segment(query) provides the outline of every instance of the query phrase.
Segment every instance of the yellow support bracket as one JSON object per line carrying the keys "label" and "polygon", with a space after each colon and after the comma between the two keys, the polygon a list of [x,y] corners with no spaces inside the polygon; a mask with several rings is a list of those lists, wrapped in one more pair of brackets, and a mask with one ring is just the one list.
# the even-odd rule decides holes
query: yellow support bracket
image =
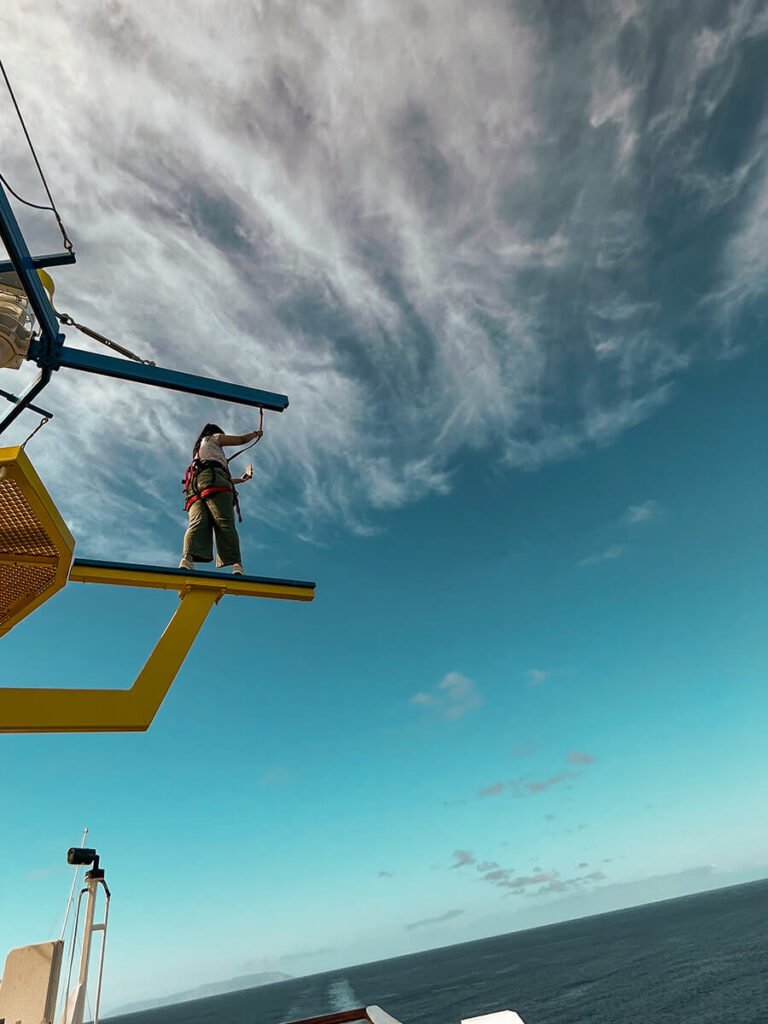
{"label": "yellow support bracket", "polygon": [[224,576],[211,572],[193,572],[150,566],[72,560],[74,540],[22,449],[0,449],[0,637],[68,582],[127,586],[178,591],[182,600],[131,689],[85,689],[0,687],[0,733],[79,732],[130,732],[146,730],[153,720],[213,605],[226,595],[305,601],[314,599],[314,583],[248,576]]}
{"label": "yellow support bracket", "polygon": [[0,732],[8,733],[51,732],[127,732],[144,731],[148,728],[167,693],[212,607],[221,595],[221,591],[191,587],[182,597],[180,604],[132,687],[128,690],[33,688],[0,688]]}

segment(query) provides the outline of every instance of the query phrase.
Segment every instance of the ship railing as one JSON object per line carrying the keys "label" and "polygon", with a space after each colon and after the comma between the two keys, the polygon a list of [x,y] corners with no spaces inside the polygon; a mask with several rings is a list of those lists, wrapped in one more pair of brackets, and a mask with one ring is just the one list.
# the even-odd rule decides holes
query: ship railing
{"label": "ship railing", "polygon": [[[368,1022],[368,1024],[401,1024],[398,1020],[376,1005],[372,1005],[286,1022],[284,1024],[353,1024],[353,1022]],[[524,1024],[523,1020],[516,1012],[509,1010],[502,1010],[490,1013],[462,1019],[461,1024]]]}
{"label": "ship railing", "polygon": [[355,1008],[323,1015],[285,1022],[285,1024],[352,1024],[352,1022],[368,1022],[368,1024],[402,1024],[376,1004],[371,1006]]}

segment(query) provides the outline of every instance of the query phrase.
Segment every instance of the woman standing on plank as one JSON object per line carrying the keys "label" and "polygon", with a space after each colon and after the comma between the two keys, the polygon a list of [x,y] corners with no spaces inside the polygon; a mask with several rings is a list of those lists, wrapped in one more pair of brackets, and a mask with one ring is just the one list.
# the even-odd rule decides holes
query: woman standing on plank
{"label": "woman standing on plank", "polygon": [[194,569],[195,563],[210,563],[213,558],[213,542],[215,537],[218,566],[232,566],[233,574],[243,574],[240,546],[235,520],[237,501],[235,486],[252,478],[252,467],[248,467],[242,477],[232,479],[223,447],[236,446],[258,441],[264,432],[260,429],[240,435],[228,435],[217,424],[206,424],[195,443],[192,463],[187,471],[184,482],[186,500],[185,507],[189,517],[189,525],[184,537],[183,555],[179,567],[188,570]]}

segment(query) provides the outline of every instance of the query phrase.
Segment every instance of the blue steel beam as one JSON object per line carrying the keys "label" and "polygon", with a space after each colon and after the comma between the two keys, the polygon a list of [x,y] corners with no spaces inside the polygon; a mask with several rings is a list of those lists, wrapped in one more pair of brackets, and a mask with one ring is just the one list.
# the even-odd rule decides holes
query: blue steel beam
{"label": "blue steel beam", "polygon": [[52,371],[48,368],[44,368],[32,384],[22,393],[17,402],[0,422],[0,434],[27,408],[32,408],[31,403],[43,389],[50,380]]}
{"label": "blue steel beam", "polygon": [[[26,406],[29,410],[47,418],[48,419],[53,419],[54,414],[35,405],[34,405],[27,401]],[[17,404],[22,400],[19,397],[10,392],[0,389],[0,396],[5,397],[10,403]]]}
{"label": "blue steel beam", "polygon": [[44,340],[43,350],[36,360],[40,365],[48,364],[61,337],[58,322],[46,292],[36,272],[33,260],[5,192],[4,188],[0,185],[0,235],[10,258],[14,270],[18,276],[28,296]]}
{"label": "blue steel beam", "polygon": [[[41,269],[48,267],[67,265],[76,263],[76,257],[74,253],[64,252],[43,255],[41,256],[31,256],[32,264],[35,269]],[[7,261],[0,261],[0,274],[15,271],[14,263],[9,260]]]}
{"label": "blue steel beam", "polygon": [[0,432],[19,415],[50,379],[50,371],[64,367],[248,406],[281,412],[288,407],[288,398],[283,395],[111,357],[63,346],[64,336],[60,333],[56,315],[35,269],[35,261],[29,251],[4,189],[0,185],[0,235],[10,258],[11,265],[28,296],[42,337],[31,345],[28,357],[48,372],[40,376],[33,386],[34,394],[28,391],[0,423]]}
{"label": "blue steel beam", "polygon": [[87,372],[202,396],[228,402],[280,412],[288,407],[288,398],[283,395],[203,377],[120,359],[70,347],[63,345],[58,356],[58,366]]}

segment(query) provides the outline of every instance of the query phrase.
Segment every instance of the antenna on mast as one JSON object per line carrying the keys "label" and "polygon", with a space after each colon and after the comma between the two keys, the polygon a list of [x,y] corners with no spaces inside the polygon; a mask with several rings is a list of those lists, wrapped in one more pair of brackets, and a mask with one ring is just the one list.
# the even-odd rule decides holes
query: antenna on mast
{"label": "antenna on mast", "polygon": [[[67,980],[68,990],[71,975],[82,897],[87,896],[78,979],[73,988],[65,993],[64,1009],[58,1024],[83,1024],[93,936],[96,932],[101,932],[101,941],[93,1018],[93,1024],[98,1024],[98,1020],[109,909],[111,894],[104,877],[105,873],[100,866],[98,853],[94,848],[76,847],[69,850],[67,856],[68,863],[77,866],[91,866],[85,875],[84,884],[78,895],[77,909],[71,942],[70,962]],[[104,904],[103,921],[95,923],[96,902],[99,888],[104,890]]]}
{"label": "antenna on mast", "polygon": [[[64,940],[66,928],[73,901],[75,889],[80,869],[80,865],[75,865],[73,877],[68,899],[65,910],[65,913],[60,935],[60,940]],[[80,846],[85,847],[87,837],[89,829],[86,826],[84,829]]]}

